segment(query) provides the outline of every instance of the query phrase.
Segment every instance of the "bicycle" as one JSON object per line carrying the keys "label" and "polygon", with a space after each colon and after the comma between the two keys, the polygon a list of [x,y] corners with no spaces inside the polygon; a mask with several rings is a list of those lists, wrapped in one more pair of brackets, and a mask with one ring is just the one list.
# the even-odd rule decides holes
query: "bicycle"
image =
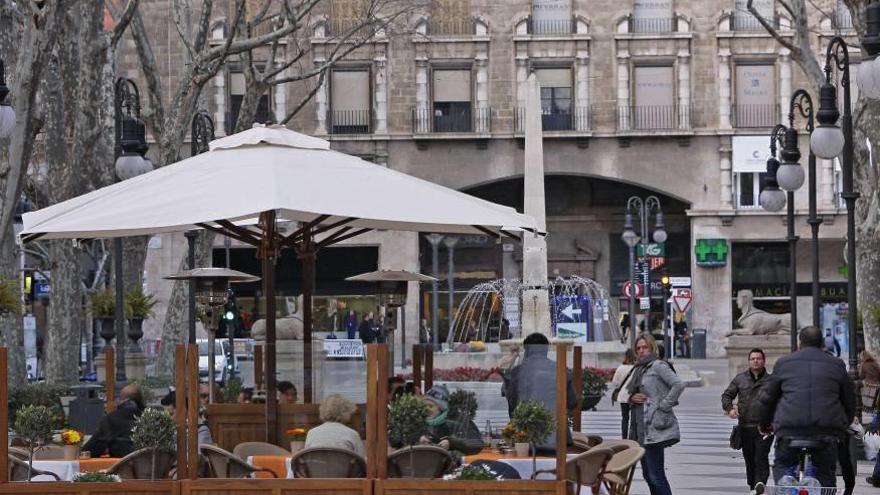
{"label": "bicycle", "polygon": [[841,495],[845,489],[833,487],[822,487],[813,475],[811,459],[811,452],[817,449],[828,448],[824,441],[815,439],[796,438],[789,440],[789,447],[793,449],[799,449],[798,462],[793,473],[788,473],[779,480],[780,485],[765,485],[759,482],[755,487],[755,495]]}

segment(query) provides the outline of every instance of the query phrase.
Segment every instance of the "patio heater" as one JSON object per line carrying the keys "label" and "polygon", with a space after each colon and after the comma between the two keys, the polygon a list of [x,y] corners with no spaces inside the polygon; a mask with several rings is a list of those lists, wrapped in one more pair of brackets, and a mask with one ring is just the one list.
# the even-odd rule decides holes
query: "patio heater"
{"label": "patio heater", "polygon": [[[397,320],[397,314],[401,307],[406,305],[408,282],[437,282],[436,278],[418,273],[405,270],[380,270],[361,274],[346,278],[345,281],[375,282],[380,300],[380,304],[384,307],[386,326],[386,332],[391,332],[389,337],[386,341],[391,344],[389,348],[390,356],[390,375],[394,377],[394,352],[393,325]],[[401,367],[405,367],[406,363],[405,320],[405,311],[401,317]]]}
{"label": "patio heater", "polygon": [[207,319],[207,329],[209,338],[208,347],[208,360],[209,394],[209,402],[214,403],[215,361],[215,338],[219,325],[219,319],[228,300],[229,288],[230,283],[254,282],[259,281],[260,277],[237,271],[224,268],[206,267],[184,271],[164,278],[170,280],[195,280],[195,294],[197,302],[204,306]]}

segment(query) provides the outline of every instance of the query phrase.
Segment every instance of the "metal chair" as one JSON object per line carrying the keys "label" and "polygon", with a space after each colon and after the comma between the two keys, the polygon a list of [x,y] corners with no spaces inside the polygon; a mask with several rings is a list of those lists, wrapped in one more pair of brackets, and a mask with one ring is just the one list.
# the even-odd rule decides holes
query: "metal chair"
{"label": "metal chair", "polygon": [[295,478],[364,478],[366,474],[366,461],[356,453],[344,449],[324,447],[319,447],[301,450],[291,458],[291,466]]}
{"label": "metal chair", "polygon": [[221,448],[214,446],[205,444],[199,446],[200,452],[206,459],[207,469],[207,477],[214,478],[245,478],[249,477],[256,472],[263,472],[270,473],[273,478],[279,477],[274,471],[252,465],[235,455]]}
{"label": "metal chair", "polygon": [[431,479],[440,478],[452,470],[455,466],[455,460],[447,450],[436,446],[424,445],[419,445],[408,448],[399,449],[389,456],[387,460],[388,471],[388,478],[422,478]]}
{"label": "metal chair", "polygon": [[175,452],[151,448],[144,448],[128,454],[105,471],[109,474],[115,474],[124,480],[145,480],[172,479],[171,472],[175,466],[176,456]]}
{"label": "metal chair", "polygon": [[266,455],[290,457],[292,456],[291,452],[283,448],[273,444],[265,442],[244,442],[235,446],[232,452],[232,454],[241,459],[246,459],[253,456],[260,455]]}
{"label": "metal chair", "polygon": [[54,472],[40,470],[35,468],[31,470],[31,477],[28,479],[28,464],[27,459],[23,460],[11,454],[8,458],[8,477],[9,481],[29,481],[34,477],[43,475],[53,477],[57,481],[61,481],[60,477]]}
{"label": "metal chair", "polygon": [[628,495],[631,487],[636,466],[645,453],[645,449],[637,445],[635,447],[629,448],[615,454],[608,463],[602,476],[602,480],[607,488],[610,495]]}
{"label": "metal chair", "polygon": [[[614,454],[613,449],[603,448],[597,446],[584,453],[580,454],[566,462],[566,469],[565,478],[569,483],[569,493],[572,492],[572,482],[576,488],[573,491],[578,495],[580,495],[582,486],[587,485],[597,489],[602,480],[602,475],[606,469],[606,466]],[[543,473],[556,474],[556,469],[547,469],[545,470],[539,470],[532,474],[531,479],[536,479],[538,475]]]}

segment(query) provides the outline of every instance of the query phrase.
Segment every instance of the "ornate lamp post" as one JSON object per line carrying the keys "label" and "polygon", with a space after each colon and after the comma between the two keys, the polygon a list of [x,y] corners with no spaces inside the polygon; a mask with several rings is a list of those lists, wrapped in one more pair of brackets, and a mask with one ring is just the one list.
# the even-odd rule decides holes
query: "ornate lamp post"
{"label": "ornate lamp post", "polygon": [[[115,169],[118,180],[122,181],[152,171],[154,164],[145,156],[148,149],[145,126],[140,119],[140,101],[138,88],[131,79],[121,77],[116,79],[114,104],[115,116]],[[113,251],[115,278],[115,329],[117,350],[116,367],[117,383],[126,382],[124,315],[124,284],[122,239],[114,238]]]}
{"label": "ornate lamp post", "polygon": [[6,84],[5,73],[5,68],[4,61],[0,58],[0,139],[5,139],[10,137],[14,129],[16,121],[16,115],[14,110],[10,103],[6,101],[7,96],[9,95],[10,91]]}
{"label": "ornate lamp post", "polygon": [[[668,237],[661,205],[658,197],[651,195],[644,199],[634,196],[628,198],[625,216],[624,231],[620,237],[629,248],[630,260],[630,281],[635,287],[634,260],[634,249],[637,244],[641,243],[644,249],[648,243],[649,235],[648,217],[652,212],[656,213],[655,222],[655,229],[652,235],[653,241],[657,243],[665,243]],[[649,266],[646,272],[644,282],[644,296],[649,300],[649,305],[645,312],[645,331],[652,331],[650,318],[651,276]],[[634,343],[636,334],[635,307],[635,290],[633,286],[630,293],[629,304],[631,333]],[[633,210],[639,214],[641,236],[633,230],[632,214]]]}

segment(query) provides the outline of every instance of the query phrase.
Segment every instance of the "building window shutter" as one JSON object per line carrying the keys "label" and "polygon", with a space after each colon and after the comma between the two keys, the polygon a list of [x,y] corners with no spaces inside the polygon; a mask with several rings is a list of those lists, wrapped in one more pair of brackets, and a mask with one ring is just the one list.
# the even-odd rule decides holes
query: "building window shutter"
{"label": "building window shutter", "polygon": [[471,102],[471,70],[433,70],[433,90],[434,102]]}
{"label": "building window shutter", "polygon": [[737,65],[735,73],[735,98],[736,106],[735,110],[736,123],[738,127],[769,127],[775,125],[779,118],[776,108],[775,69],[773,65],[766,64],[762,65]]}
{"label": "building window shutter", "polygon": [[673,67],[669,66],[642,66],[640,67],[635,67],[635,105],[638,107],[655,107],[660,106],[669,107],[674,106],[674,86]]}
{"label": "building window shutter", "polygon": [[551,69],[540,69],[536,70],[536,76],[542,88],[571,88],[572,84],[572,74],[570,69],[564,68],[555,68]]}
{"label": "building window shutter", "polygon": [[365,70],[335,70],[332,72],[331,85],[331,106],[334,111],[363,111],[370,109],[370,95],[369,72]]}

